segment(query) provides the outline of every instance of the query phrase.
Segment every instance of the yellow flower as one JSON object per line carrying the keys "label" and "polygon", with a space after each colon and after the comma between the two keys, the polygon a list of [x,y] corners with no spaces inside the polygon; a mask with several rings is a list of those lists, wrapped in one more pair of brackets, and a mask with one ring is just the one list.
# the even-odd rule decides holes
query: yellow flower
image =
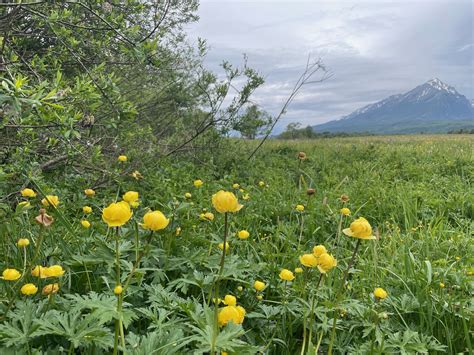
{"label": "yellow flower", "polygon": [[17,241],[17,246],[21,248],[27,247],[30,243],[29,239],[23,238],[22,238]]}
{"label": "yellow flower", "polygon": [[305,254],[299,257],[300,263],[306,267],[315,267],[317,264],[317,258],[312,254]]}
{"label": "yellow flower", "polygon": [[350,209],[346,207],[342,208],[342,210],[341,208],[340,213],[345,216],[349,216],[351,213]]}
{"label": "yellow flower", "polygon": [[[229,251],[230,247],[229,243],[227,241],[226,243],[226,247],[225,249],[226,253]],[[219,243],[218,246],[219,249],[222,250],[224,249],[224,243]]]}
{"label": "yellow flower", "polygon": [[89,189],[85,189],[84,192],[86,196],[90,197],[94,196],[96,192],[95,191],[95,190],[88,188]]}
{"label": "yellow flower", "polygon": [[303,273],[304,270],[300,267],[296,267],[298,268],[295,268],[295,273]]}
{"label": "yellow flower", "polygon": [[331,255],[327,253],[323,253],[318,257],[317,262],[317,266],[320,272],[324,274],[325,273],[329,271],[333,268],[337,266],[337,260]]}
{"label": "yellow flower", "polygon": [[142,225],[144,229],[148,229],[154,231],[162,230],[163,229],[167,227],[169,223],[169,221],[162,212],[157,210],[158,211],[151,211],[146,213],[143,218],[144,223]]}
{"label": "yellow flower", "polygon": [[297,205],[296,206],[296,210],[300,212],[304,211],[305,209],[304,205],[299,204]]}
{"label": "yellow flower", "polygon": [[365,218],[361,217],[351,223],[350,228],[343,229],[343,233],[347,235],[348,236],[357,238],[362,239],[371,240],[376,239],[376,237],[372,235],[372,230],[371,226]]}
{"label": "yellow flower", "polygon": [[445,288],[445,284],[441,282],[439,284],[440,289],[441,288]]}
{"label": "yellow flower", "polygon": [[202,186],[203,185],[203,181],[199,179],[195,179],[193,183],[196,188],[198,188]]}
{"label": "yellow flower", "polygon": [[31,271],[31,275],[35,277],[46,278],[48,277],[47,270],[48,268],[38,265]]}
{"label": "yellow flower", "polygon": [[115,286],[114,290],[114,294],[116,295],[120,295],[123,291],[123,287],[120,285],[116,285],[118,286]]}
{"label": "yellow flower", "polygon": [[25,284],[21,287],[20,292],[24,295],[33,295],[37,293],[38,289],[34,284],[30,283],[26,284]]}
{"label": "yellow flower", "polygon": [[184,195],[186,199],[191,199],[192,195],[192,194],[188,192],[187,191]]}
{"label": "yellow flower", "polygon": [[243,287],[242,286],[238,286],[237,289],[240,293],[241,292],[243,291]]}
{"label": "yellow flower", "polygon": [[313,255],[317,257],[325,253],[327,253],[327,251],[324,245],[318,245],[313,248]]}
{"label": "yellow flower", "polygon": [[247,230],[242,230],[238,232],[238,237],[243,240],[249,238],[250,234],[249,233]]}
{"label": "yellow flower", "polygon": [[181,227],[177,227],[175,231],[175,235],[178,236],[180,235],[182,230]]}
{"label": "yellow flower", "polygon": [[212,196],[212,202],[214,207],[219,213],[236,212],[240,210],[244,206],[239,203],[237,197],[231,192],[221,190]]}
{"label": "yellow flower", "polygon": [[261,301],[263,298],[264,297],[260,294],[256,296],[257,300]]}
{"label": "yellow flower", "polygon": [[259,181],[258,185],[261,187],[264,187],[265,186],[265,182],[263,181]]}
{"label": "yellow flower", "polygon": [[227,307],[223,307],[219,310],[218,317],[218,323],[220,327],[224,326],[230,322],[232,322],[235,324],[241,324],[243,323],[246,312],[244,308],[240,306],[225,306]]}
{"label": "yellow flower", "polygon": [[81,225],[85,228],[87,229],[90,228],[91,224],[89,221],[85,220],[81,220]]}
{"label": "yellow flower", "polygon": [[19,208],[26,208],[31,206],[30,202],[28,201],[21,201],[23,202],[19,202],[18,205]]}
{"label": "yellow flower", "polygon": [[43,295],[49,295],[57,293],[59,291],[59,287],[58,283],[53,283],[55,284],[49,284],[43,287],[42,292]]}
{"label": "yellow flower", "polygon": [[110,227],[118,227],[123,225],[128,222],[132,215],[133,214],[128,203],[124,201],[121,201],[117,203],[112,203],[107,207],[103,211],[102,218],[105,223]]}
{"label": "yellow flower", "polygon": [[130,203],[130,206],[134,209],[135,209],[140,205],[140,201],[136,200],[138,201],[134,201]]}
{"label": "yellow flower", "polygon": [[241,188],[239,187],[241,186],[237,183],[234,183],[232,186],[232,188],[237,189]]}
{"label": "yellow flower", "polygon": [[83,212],[83,213],[88,214],[92,213],[92,208],[89,206],[85,206],[82,208]]}
{"label": "yellow flower", "polygon": [[58,277],[63,276],[65,272],[61,266],[59,265],[53,265],[47,268],[46,268],[45,272],[47,277]]}
{"label": "yellow flower", "polygon": [[224,304],[226,304],[228,306],[234,306],[236,305],[237,301],[236,297],[231,295],[226,295],[224,298]]}
{"label": "yellow flower", "polygon": [[280,278],[285,281],[292,281],[295,277],[292,271],[286,269],[282,269],[279,275]]}
{"label": "yellow flower", "polygon": [[118,157],[118,161],[123,162],[127,161],[128,159],[126,155],[121,155],[119,156]]}
{"label": "yellow flower", "polygon": [[301,160],[305,160],[307,157],[305,152],[300,151],[298,154],[298,159]]}
{"label": "yellow flower", "polygon": [[250,199],[250,195],[248,194],[244,194],[246,195],[243,195],[242,199],[245,200],[249,200]]}
{"label": "yellow flower", "polygon": [[21,276],[21,274],[18,270],[14,269],[8,269],[8,268],[3,271],[2,276],[1,278],[7,281],[13,281],[18,280]]}
{"label": "yellow flower", "polygon": [[373,291],[373,295],[378,299],[385,299],[388,295],[388,293],[382,288],[377,288]]}
{"label": "yellow flower", "polygon": [[47,195],[46,197],[41,200],[42,204],[46,207],[51,205],[56,208],[59,204],[59,200],[58,196],[52,195]]}
{"label": "yellow flower", "polygon": [[241,188],[238,190],[242,193],[243,193],[246,191],[242,188]]}
{"label": "yellow flower", "polygon": [[138,180],[143,178],[142,174],[139,171],[135,170],[136,171],[132,172],[131,176],[135,179]]}
{"label": "yellow flower", "polygon": [[28,197],[32,198],[36,197],[36,194],[32,189],[26,188],[22,190],[21,191],[21,195],[24,197]]}
{"label": "yellow flower", "polygon": [[137,201],[139,198],[139,193],[135,191],[128,191],[122,196],[123,200],[129,203],[131,203]]}
{"label": "yellow flower", "polygon": [[206,212],[205,214],[204,212],[204,218],[209,221],[213,221],[214,217],[214,214],[210,212]]}
{"label": "yellow flower", "polygon": [[265,289],[266,285],[264,282],[260,281],[259,282],[258,280],[254,282],[254,287],[257,291],[261,291]]}

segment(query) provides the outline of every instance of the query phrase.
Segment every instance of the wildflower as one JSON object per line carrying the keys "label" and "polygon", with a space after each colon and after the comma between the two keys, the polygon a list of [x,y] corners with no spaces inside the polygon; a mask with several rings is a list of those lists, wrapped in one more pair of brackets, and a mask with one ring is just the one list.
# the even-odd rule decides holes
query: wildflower
{"label": "wildflower", "polygon": [[48,268],[38,265],[31,271],[31,275],[35,277],[46,278],[48,277],[47,270]]}
{"label": "wildflower", "polygon": [[41,208],[39,211],[39,215],[35,217],[36,222],[44,226],[45,227],[49,227],[54,221],[53,217],[52,217],[47,214],[45,209]]}
{"label": "wildflower", "polygon": [[[230,247],[229,243],[227,242],[226,241],[225,252],[227,253],[229,251]],[[218,246],[219,249],[222,250],[224,249],[224,243],[219,243]]]}
{"label": "wildflower", "polygon": [[298,154],[298,159],[301,160],[305,160],[307,157],[305,152],[300,151]]}
{"label": "wildflower", "polygon": [[143,177],[141,173],[137,170],[135,170],[135,171],[131,173],[131,176],[136,180],[142,179]]}
{"label": "wildflower", "polygon": [[86,196],[90,197],[94,196],[96,192],[94,192],[96,191],[90,188],[87,189],[85,189],[84,192]]}
{"label": "wildflower", "polygon": [[198,188],[202,186],[203,185],[203,181],[199,179],[195,179],[193,183],[196,188]]}
{"label": "wildflower", "polygon": [[59,200],[58,196],[54,195],[48,195],[40,201],[42,202],[42,203],[44,207],[53,206],[55,209],[59,204]]}
{"label": "wildflower", "polygon": [[134,191],[128,191],[122,196],[123,200],[129,203],[129,204],[138,200],[139,199],[139,195],[138,192]]}
{"label": "wildflower", "polygon": [[140,201],[137,200],[137,201],[130,202],[130,204],[131,208],[135,209],[140,205]]}
{"label": "wildflower", "polygon": [[58,283],[52,283],[54,284],[49,284],[43,287],[42,292],[43,295],[49,295],[57,293],[59,291],[59,287]]}
{"label": "wildflower", "polygon": [[295,278],[294,274],[290,270],[284,269],[282,269],[279,275],[280,278],[285,281],[291,281]]}
{"label": "wildflower", "polygon": [[85,228],[87,229],[90,228],[91,224],[88,220],[81,220],[81,225]]}
{"label": "wildflower", "polygon": [[119,155],[118,157],[118,161],[123,162],[127,161],[128,159],[126,155]]}
{"label": "wildflower", "polygon": [[123,225],[128,222],[132,215],[133,214],[128,203],[124,201],[121,201],[116,203],[112,203],[107,207],[103,211],[102,218],[105,223],[110,227],[118,227]]}
{"label": "wildflower", "polygon": [[175,231],[175,235],[178,236],[180,235],[182,230],[181,227],[177,227]]}
{"label": "wildflower", "polygon": [[92,213],[92,208],[89,206],[85,206],[82,208],[83,212],[83,213],[88,214]]}
{"label": "wildflower", "polygon": [[343,233],[347,235],[348,236],[357,238],[370,240],[375,239],[376,239],[376,237],[372,235],[372,230],[371,226],[365,218],[361,217],[351,223],[350,228],[347,228],[343,229]]}
{"label": "wildflower", "polygon": [[244,194],[242,198],[244,200],[249,200],[250,199],[250,195],[248,194]]}
{"label": "wildflower", "polygon": [[308,196],[312,196],[313,195],[317,192],[316,191],[314,188],[308,188],[306,192]]}
{"label": "wildflower", "polygon": [[7,268],[2,272],[2,276],[1,278],[7,281],[13,281],[17,280],[21,277],[21,273],[17,270],[12,268],[12,269]]}
{"label": "wildflower", "polygon": [[296,206],[296,210],[300,212],[304,211],[305,208],[304,205],[299,204],[297,205]]}
{"label": "wildflower", "polygon": [[254,287],[257,291],[261,291],[265,289],[266,285],[264,282],[260,281],[259,282],[258,280],[254,282]]}
{"label": "wildflower", "polygon": [[242,193],[243,193],[246,191],[242,188],[241,188],[238,190]]}
{"label": "wildflower", "polygon": [[341,214],[345,216],[349,216],[351,213],[350,209],[345,207],[341,209],[340,212]]}
{"label": "wildflower", "polygon": [[19,202],[18,205],[19,208],[26,208],[31,206],[30,202],[28,201],[21,201],[23,202]]}
{"label": "wildflower", "polygon": [[47,277],[58,277],[63,276],[65,272],[61,266],[59,265],[53,265],[47,268],[46,268],[45,272]]}
{"label": "wildflower", "polygon": [[37,293],[38,289],[35,285],[31,283],[26,283],[28,284],[25,284],[21,287],[20,292],[24,295],[33,295]]}
{"label": "wildflower", "polygon": [[204,218],[205,219],[209,221],[213,221],[214,217],[214,214],[211,212],[207,212],[203,214]]}
{"label": "wildflower", "polygon": [[373,292],[373,294],[376,298],[381,300],[385,299],[388,295],[388,293],[382,288],[376,288]]}
{"label": "wildflower", "polygon": [[323,253],[318,257],[317,266],[319,271],[324,274],[329,271],[333,268],[337,266],[337,260],[331,255],[327,253]]}
{"label": "wildflower", "polygon": [[29,239],[23,238],[22,238],[17,241],[17,246],[21,248],[23,248],[27,247],[30,243]]}
{"label": "wildflower", "polygon": [[242,230],[238,232],[238,237],[243,240],[248,239],[250,235],[248,231],[246,230]]}
{"label": "wildflower", "polygon": [[237,302],[237,300],[235,296],[230,295],[226,295],[223,302],[228,306],[235,306]]}
{"label": "wildflower", "polygon": [[122,294],[123,290],[123,287],[120,285],[118,285],[114,287],[114,293],[115,295],[119,295]]}
{"label": "wildflower", "polygon": [[227,306],[221,308],[218,313],[218,323],[220,327],[224,326],[230,322],[232,322],[235,324],[241,324],[243,323],[246,312],[244,308],[240,306]]}
{"label": "wildflower", "polygon": [[441,282],[439,284],[440,289],[441,288],[445,288],[445,284]]}
{"label": "wildflower", "polygon": [[265,186],[265,182],[263,181],[259,181],[258,185],[261,187],[264,187]]}
{"label": "wildflower", "polygon": [[240,293],[241,292],[243,291],[243,287],[242,286],[238,286],[237,289]]}
{"label": "wildflower", "polygon": [[244,206],[239,203],[237,197],[231,192],[221,190],[212,196],[212,202],[214,207],[219,213],[236,212],[240,210]]}
{"label": "wildflower", "polygon": [[299,257],[300,263],[306,267],[314,267],[317,265],[318,261],[316,257],[312,254],[305,254]]}
{"label": "wildflower", "polygon": [[191,193],[187,192],[184,194],[184,197],[187,199],[191,199],[192,195]]}
{"label": "wildflower", "polygon": [[341,199],[339,200],[343,203],[347,203],[349,200],[349,196],[345,195],[347,194],[342,194],[339,199]]}
{"label": "wildflower", "polygon": [[257,300],[261,301],[263,299],[263,295],[260,294],[256,296]]}
{"label": "wildflower", "polygon": [[241,188],[239,187],[241,186],[237,183],[234,183],[232,186],[232,188],[237,189]]}
{"label": "wildflower", "polygon": [[22,190],[21,191],[22,198],[23,197],[33,198],[37,195],[32,189],[26,188]]}
{"label": "wildflower", "polygon": [[143,220],[144,222],[142,226],[144,229],[148,229],[153,231],[157,231],[163,229],[167,227],[169,223],[169,219],[167,219],[165,215],[160,211],[156,210],[158,211],[152,211],[148,212],[144,215]]}
{"label": "wildflower", "polygon": [[323,245],[318,245],[313,248],[313,254],[315,257],[319,257],[321,255],[328,252],[325,246]]}
{"label": "wildflower", "polygon": [[304,270],[300,267],[298,267],[294,269],[295,273],[303,273]]}

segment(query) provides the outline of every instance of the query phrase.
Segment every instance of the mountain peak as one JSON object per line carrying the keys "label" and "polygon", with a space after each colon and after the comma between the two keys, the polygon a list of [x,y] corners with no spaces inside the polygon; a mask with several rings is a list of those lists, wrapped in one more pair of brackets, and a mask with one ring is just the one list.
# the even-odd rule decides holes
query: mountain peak
{"label": "mountain peak", "polygon": [[457,91],[452,87],[447,84],[446,84],[439,79],[438,78],[434,78],[430,80],[426,83],[426,84],[432,87],[437,90],[442,91],[446,91],[453,94],[457,94]]}

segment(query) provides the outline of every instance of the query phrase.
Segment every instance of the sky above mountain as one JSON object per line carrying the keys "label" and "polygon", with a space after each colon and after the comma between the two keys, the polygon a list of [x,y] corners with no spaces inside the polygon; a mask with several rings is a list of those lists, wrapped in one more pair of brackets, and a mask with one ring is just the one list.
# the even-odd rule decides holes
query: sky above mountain
{"label": "sky above mountain", "polygon": [[228,0],[201,0],[199,12],[200,21],[188,27],[191,42],[200,37],[206,39],[211,49],[205,62],[208,67],[219,72],[219,65],[224,59],[236,64],[242,63],[242,53],[247,54],[249,65],[259,71],[266,79],[266,83],[256,91],[253,100],[264,109],[272,113],[278,112],[305,65],[308,55],[314,58],[321,58],[333,76],[322,83],[304,87],[277,128],[278,133],[291,121],[314,125],[344,116],[361,107],[399,93],[404,92],[436,76],[470,99],[474,99],[474,7],[472,0],[374,1],[330,1],[256,0],[250,1]]}

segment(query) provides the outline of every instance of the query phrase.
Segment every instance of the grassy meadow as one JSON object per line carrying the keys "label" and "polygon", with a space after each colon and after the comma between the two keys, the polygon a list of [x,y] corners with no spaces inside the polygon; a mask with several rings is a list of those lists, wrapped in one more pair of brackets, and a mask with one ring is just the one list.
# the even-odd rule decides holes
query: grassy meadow
{"label": "grassy meadow", "polygon": [[[139,151],[122,152],[128,159],[112,157],[106,172],[81,174],[67,167],[61,175],[31,174],[20,177],[1,172],[0,247],[3,278],[0,282],[0,353],[5,354],[305,354],[452,354],[473,352],[474,293],[474,138],[467,135],[422,135],[323,139],[308,141],[269,140],[252,160],[245,159],[256,144],[229,139],[229,153],[205,161],[149,157]],[[20,181],[13,192],[2,189],[11,178]],[[222,190],[234,193],[238,203],[227,195],[213,195]]]}

